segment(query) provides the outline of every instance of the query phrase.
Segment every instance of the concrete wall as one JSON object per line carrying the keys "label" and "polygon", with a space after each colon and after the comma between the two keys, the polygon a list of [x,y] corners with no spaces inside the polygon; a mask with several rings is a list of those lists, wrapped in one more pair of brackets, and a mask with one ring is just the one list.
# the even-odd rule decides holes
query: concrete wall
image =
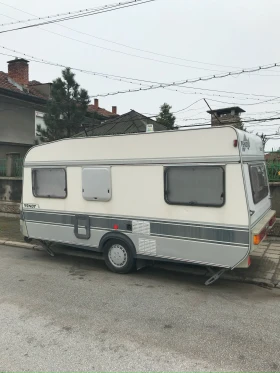
{"label": "concrete wall", "polygon": [[[4,158],[6,153],[11,151],[14,152],[18,152],[23,156],[30,146],[34,145],[35,135],[35,111],[39,111],[44,112],[45,110],[44,106],[38,105],[20,100],[0,95],[0,158]],[[4,145],[5,143],[8,148],[9,146],[8,152]],[[11,149],[14,146],[18,148]]]}
{"label": "concrete wall", "polygon": [[14,144],[4,143],[0,141],[0,159],[5,159],[7,154],[10,153],[18,153],[20,154],[20,158],[23,158],[28,150],[29,148],[30,150],[31,145],[22,145]]}

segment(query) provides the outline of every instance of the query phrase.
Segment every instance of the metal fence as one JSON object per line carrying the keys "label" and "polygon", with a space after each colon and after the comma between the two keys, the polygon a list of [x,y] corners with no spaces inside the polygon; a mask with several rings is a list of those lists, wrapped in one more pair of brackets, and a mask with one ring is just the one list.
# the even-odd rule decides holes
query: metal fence
{"label": "metal fence", "polygon": [[[23,163],[24,159],[22,158],[18,158],[14,159],[12,167],[12,177],[22,177]],[[7,176],[7,159],[0,159],[0,177],[4,177]]]}
{"label": "metal fence", "polygon": [[6,159],[0,159],[0,176],[6,176]]}
{"label": "metal fence", "polygon": [[13,176],[16,177],[21,177],[22,175],[23,167],[23,163],[24,159],[22,158],[18,158],[14,160],[13,167]]}

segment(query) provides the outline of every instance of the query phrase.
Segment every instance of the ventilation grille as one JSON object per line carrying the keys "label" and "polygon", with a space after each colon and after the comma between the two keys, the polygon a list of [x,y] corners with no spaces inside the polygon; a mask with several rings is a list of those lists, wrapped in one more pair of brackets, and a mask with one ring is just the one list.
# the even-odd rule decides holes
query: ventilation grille
{"label": "ventilation grille", "polygon": [[133,220],[132,223],[132,232],[137,234],[150,235],[150,223],[148,222],[143,221],[139,221]]}
{"label": "ventilation grille", "polygon": [[152,256],[156,256],[156,241],[154,240],[144,239],[140,238],[139,241],[139,246],[138,250],[139,254],[149,255]]}

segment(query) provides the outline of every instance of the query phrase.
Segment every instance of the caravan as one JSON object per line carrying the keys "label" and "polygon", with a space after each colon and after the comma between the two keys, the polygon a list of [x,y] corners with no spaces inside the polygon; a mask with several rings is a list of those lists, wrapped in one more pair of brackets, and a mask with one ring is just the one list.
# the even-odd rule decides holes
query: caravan
{"label": "caravan", "polygon": [[26,155],[24,166],[23,196],[21,210],[21,231],[27,240],[38,240],[50,250],[50,243],[61,243],[102,253],[108,267],[115,272],[126,273],[133,269],[137,260],[160,260],[190,263],[219,268],[219,272],[207,283],[215,281],[224,270],[250,266],[250,253],[257,248],[275,222],[275,211],[271,210],[270,196],[262,143],[259,137],[238,130],[232,127],[214,127],[207,129],[198,129],[112,136],[65,139],[33,147]]}

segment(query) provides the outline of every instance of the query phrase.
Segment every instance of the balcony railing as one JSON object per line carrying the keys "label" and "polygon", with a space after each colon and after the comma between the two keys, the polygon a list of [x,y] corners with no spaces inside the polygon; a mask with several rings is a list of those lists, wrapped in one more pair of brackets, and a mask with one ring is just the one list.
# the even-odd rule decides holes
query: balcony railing
{"label": "balcony railing", "polygon": [[[11,175],[8,176],[14,177],[22,177],[23,163],[24,159],[22,158],[14,158],[12,164],[12,165]],[[0,177],[4,177],[9,175],[7,175],[7,159],[0,159]]]}

